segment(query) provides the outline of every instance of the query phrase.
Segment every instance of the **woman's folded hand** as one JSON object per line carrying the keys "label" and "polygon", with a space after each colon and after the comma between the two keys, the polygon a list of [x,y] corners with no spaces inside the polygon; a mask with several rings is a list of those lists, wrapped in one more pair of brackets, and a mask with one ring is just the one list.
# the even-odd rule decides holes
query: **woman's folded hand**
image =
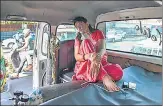
{"label": "woman's folded hand", "polygon": [[96,59],[100,56],[95,52],[94,52],[90,54],[90,58],[88,58],[92,61],[98,60]]}
{"label": "woman's folded hand", "polygon": [[95,61],[94,60],[91,64],[90,71],[90,75],[93,80],[96,81],[99,73],[100,71],[100,63]]}

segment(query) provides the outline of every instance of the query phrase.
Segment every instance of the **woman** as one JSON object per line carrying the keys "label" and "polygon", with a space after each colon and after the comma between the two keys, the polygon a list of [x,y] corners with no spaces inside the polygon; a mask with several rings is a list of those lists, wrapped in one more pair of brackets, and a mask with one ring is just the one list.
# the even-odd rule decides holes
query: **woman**
{"label": "woman", "polygon": [[123,74],[122,68],[117,64],[112,64],[107,62],[107,56],[105,46],[105,38],[102,32],[99,30],[94,29],[88,24],[87,19],[84,18],[79,16],[74,19],[74,24],[78,32],[77,36],[75,40],[75,44],[74,46],[75,50],[74,53],[76,61],[75,70],[74,68],[75,75],[73,75],[72,79],[75,80],[84,80],[90,82],[103,81],[104,86],[111,92],[120,90],[118,86],[116,85],[114,81],[117,81],[121,79]]}

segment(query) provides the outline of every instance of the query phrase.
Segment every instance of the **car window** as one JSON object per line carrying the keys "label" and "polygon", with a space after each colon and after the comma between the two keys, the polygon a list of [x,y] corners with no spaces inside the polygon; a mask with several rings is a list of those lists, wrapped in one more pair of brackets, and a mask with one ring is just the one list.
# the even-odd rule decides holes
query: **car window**
{"label": "car window", "polygon": [[98,24],[97,28],[101,30],[102,30],[105,35],[106,39],[106,48],[110,50],[126,52],[137,54],[148,55],[152,56],[156,56],[161,57],[162,55],[162,19],[145,19],[141,20],[131,20],[121,21],[103,22]]}
{"label": "car window", "polygon": [[57,29],[57,33],[56,34],[57,38],[61,41],[71,40],[75,39],[76,35],[76,30],[74,26],[75,25],[59,25]]}

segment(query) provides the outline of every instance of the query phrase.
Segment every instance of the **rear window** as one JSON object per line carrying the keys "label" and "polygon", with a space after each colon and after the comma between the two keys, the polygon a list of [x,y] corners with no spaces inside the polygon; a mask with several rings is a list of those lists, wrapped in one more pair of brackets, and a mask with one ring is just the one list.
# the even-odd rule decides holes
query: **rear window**
{"label": "rear window", "polygon": [[155,56],[162,57],[162,19],[144,19],[142,20],[133,20],[121,21],[103,22],[98,24],[97,28],[103,31],[106,37],[106,48],[110,50],[126,52],[137,54],[139,54],[151,56]]}
{"label": "rear window", "polygon": [[75,25],[59,25],[57,29],[57,37],[60,41],[73,40],[75,39],[76,35],[76,30],[74,26]]}

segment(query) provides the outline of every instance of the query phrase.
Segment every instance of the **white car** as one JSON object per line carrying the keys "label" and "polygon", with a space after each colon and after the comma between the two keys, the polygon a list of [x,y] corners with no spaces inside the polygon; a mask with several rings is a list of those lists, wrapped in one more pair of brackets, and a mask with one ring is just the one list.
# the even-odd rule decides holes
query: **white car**
{"label": "white car", "polygon": [[18,46],[18,40],[19,42],[23,42],[23,36],[25,36],[21,33],[17,33],[13,35],[13,38],[6,39],[2,41],[2,47],[4,48],[8,48],[9,49],[13,48],[14,44],[16,44],[16,42]]}
{"label": "white car", "polygon": [[109,41],[113,42],[118,41],[122,41],[123,37],[123,36],[117,33],[115,32],[117,31],[108,31],[106,35],[106,40]]}
{"label": "white car", "polygon": [[6,39],[2,41],[2,48],[10,48],[11,49],[15,43],[15,39],[11,38],[7,39]]}

